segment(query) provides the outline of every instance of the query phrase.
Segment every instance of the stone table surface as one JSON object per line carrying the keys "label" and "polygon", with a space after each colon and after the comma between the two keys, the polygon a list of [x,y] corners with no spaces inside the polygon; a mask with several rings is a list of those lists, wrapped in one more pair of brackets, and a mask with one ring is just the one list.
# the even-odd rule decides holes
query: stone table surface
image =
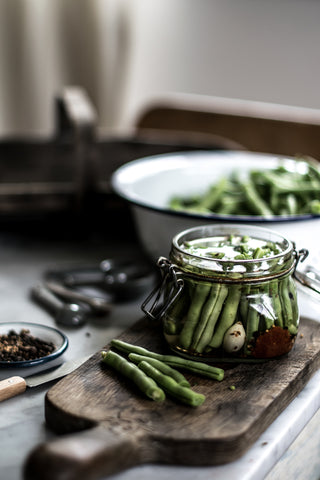
{"label": "stone table surface", "polygon": [[[222,466],[197,468],[153,465],[144,465],[123,472],[108,478],[112,480],[175,480],[180,477],[186,480],[249,480],[289,478],[293,480],[318,480],[320,476],[320,412],[320,372],[317,372],[301,392],[286,409],[261,436],[240,460]],[[54,319],[30,299],[30,288],[40,281],[45,270],[49,268],[71,264],[88,264],[99,263],[103,258],[125,256],[140,256],[140,247],[136,243],[108,242],[95,241],[87,242],[64,240],[41,240],[30,237],[0,234],[0,322],[11,321],[30,321],[56,327]],[[22,474],[24,462],[31,450],[40,443],[49,440],[55,436],[46,426],[44,418],[44,397],[51,383],[28,390],[23,394],[1,403],[0,428],[0,478],[4,480],[19,480],[23,478]],[[117,304],[110,315],[102,319],[96,319],[77,329],[63,328],[69,339],[69,347],[64,356],[66,360],[89,354],[95,353],[123,330],[137,321],[141,316],[140,304],[144,297],[130,302]],[[302,293],[300,303],[305,315],[316,320],[320,319],[320,303],[311,300]],[[6,377],[6,372],[2,371],[2,378]]]}

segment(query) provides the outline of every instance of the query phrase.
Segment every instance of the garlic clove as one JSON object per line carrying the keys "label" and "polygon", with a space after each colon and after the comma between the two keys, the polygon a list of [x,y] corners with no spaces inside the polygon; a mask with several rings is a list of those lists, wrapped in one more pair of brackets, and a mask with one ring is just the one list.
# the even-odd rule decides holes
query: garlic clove
{"label": "garlic clove", "polygon": [[232,325],[226,332],[224,336],[223,345],[224,350],[228,353],[238,352],[243,347],[245,340],[246,336],[243,324],[239,321]]}

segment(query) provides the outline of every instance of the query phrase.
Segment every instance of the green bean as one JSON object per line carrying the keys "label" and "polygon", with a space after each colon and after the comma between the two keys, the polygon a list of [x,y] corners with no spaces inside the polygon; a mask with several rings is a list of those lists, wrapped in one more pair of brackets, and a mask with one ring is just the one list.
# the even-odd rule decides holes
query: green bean
{"label": "green bean", "polygon": [[199,208],[200,211],[200,209],[199,205],[201,200],[201,196],[199,196],[195,195],[187,198],[183,198],[179,196],[175,196],[170,199],[169,206],[174,210],[183,210],[187,209],[187,210],[191,209],[191,210]]}
{"label": "green bean", "polygon": [[244,326],[245,327],[246,326],[248,307],[248,299],[250,292],[250,285],[247,284],[242,287],[242,292],[240,300],[239,311],[240,315],[240,319]]}
{"label": "green bean", "polygon": [[[307,210],[310,212],[310,213],[319,215],[320,213],[320,200],[315,199],[310,201],[309,201]],[[308,213],[307,211],[306,213]]]}
{"label": "green bean", "polygon": [[210,252],[210,258],[217,259],[221,259],[225,257],[225,253],[221,252]]}
{"label": "green bean", "polygon": [[272,210],[274,214],[279,214],[279,203],[280,203],[279,199],[279,195],[277,190],[275,186],[271,184],[270,188],[270,192],[269,197],[270,207]]}
{"label": "green bean", "polygon": [[127,343],[118,339],[114,339],[111,341],[111,345],[121,351],[127,353],[133,352],[138,354],[143,355],[160,360],[174,368],[180,368],[202,376],[220,381],[224,379],[224,370],[202,362],[195,361],[172,355],[164,355],[153,352],[141,347]]}
{"label": "green bean", "polygon": [[219,202],[225,190],[227,183],[227,179],[223,177],[217,182],[218,183],[211,188],[210,188],[206,194],[205,194],[200,203],[200,207],[203,208],[207,209],[212,211],[216,206]]}
{"label": "green bean", "polygon": [[259,297],[259,302],[262,307],[261,312],[261,319],[264,323],[264,328],[267,330],[271,328],[274,324],[276,319],[276,314],[275,312],[273,300],[270,294],[270,287],[269,283],[263,283],[260,290]]}
{"label": "green bean", "polygon": [[138,364],[142,361],[146,361],[164,374],[170,376],[180,385],[184,387],[190,388],[190,384],[187,380],[178,370],[174,369],[167,364],[159,360],[146,356],[140,355],[133,353],[129,353],[129,359],[136,364]]}
{"label": "green bean", "polygon": [[205,396],[199,393],[194,392],[192,389],[184,387],[180,385],[170,376],[164,374],[149,363],[145,361],[141,361],[138,366],[146,375],[151,378],[159,385],[164,389],[166,393],[186,404],[194,407],[202,405],[205,400]]}
{"label": "green bean", "polygon": [[186,320],[179,337],[179,343],[183,349],[189,349],[196,326],[200,317],[201,311],[210,290],[211,286],[207,284],[202,283],[198,283],[195,288],[189,309],[188,311]]}
{"label": "green bean", "polygon": [[223,203],[220,204],[215,210],[215,212],[221,215],[227,215],[231,214],[235,211],[239,211],[241,208],[241,204],[240,199],[235,196],[229,195],[225,195],[223,198]]}
{"label": "green bean", "polygon": [[223,306],[223,304],[228,293],[228,286],[221,284],[215,284],[212,288],[211,293],[202,311],[201,318],[199,322],[193,339],[193,343],[191,347],[193,349],[198,353],[202,353],[209,343],[212,337],[214,329],[218,319]]}
{"label": "green bean", "polygon": [[254,250],[252,258],[255,259],[259,259],[264,257],[265,255],[266,257],[266,253],[265,249],[261,248],[262,247],[258,247]]}
{"label": "green bean", "polygon": [[287,277],[283,279],[280,285],[281,297],[282,307],[283,305],[284,324],[288,329],[290,333],[295,335],[297,333],[298,327],[299,314],[298,312],[296,294],[294,285],[291,276],[287,276]]}
{"label": "green bean", "polygon": [[288,209],[289,214],[292,215],[297,214],[298,212],[298,207],[297,200],[296,196],[291,193],[286,196],[286,202]]}
{"label": "green bean", "polygon": [[320,172],[318,166],[318,162],[316,161],[311,157],[305,157],[303,160],[307,162],[308,162],[308,173],[311,177],[316,179],[316,180],[320,181]]}
{"label": "green bean", "polygon": [[241,285],[233,285],[229,287],[228,295],[216,328],[210,341],[208,345],[212,348],[219,348],[222,344],[224,335],[227,330],[232,326],[235,321],[241,296]]}
{"label": "green bean", "polygon": [[198,343],[200,338],[207,323],[209,317],[214,307],[219,294],[220,284],[213,284],[211,288],[208,296],[202,308],[201,315],[199,315],[195,330],[193,334],[192,342],[191,347],[192,351]]}
{"label": "green bean", "polygon": [[[265,179],[276,188],[279,193],[296,193],[300,195],[303,193],[311,193],[315,191],[315,186],[309,181],[304,181],[302,177],[294,177],[294,175],[289,176],[279,175],[277,172],[267,171],[264,174]],[[317,184],[319,189],[319,184]]]}
{"label": "green bean", "polygon": [[292,307],[289,295],[288,283],[288,279],[289,277],[288,276],[284,278],[279,282],[280,301],[281,301],[283,317],[283,321],[284,327],[288,327],[293,324],[293,316]]}
{"label": "green bean", "polygon": [[289,297],[291,302],[293,318],[293,324],[297,327],[298,327],[299,317],[299,310],[297,298],[297,292],[296,290],[294,281],[292,277],[288,277],[288,287]]}
{"label": "green bean", "polygon": [[164,330],[167,334],[171,335],[178,334],[180,325],[178,325],[177,319],[181,320],[187,312],[188,308],[188,301],[186,301],[186,296],[179,296],[177,299],[167,312],[164,318]]}
{"label": "green bean", "polygon": [[263,216],[272,216],[273,212],[272,211],[267,204],[259,195],[253,183],[249,181],[244,182],[239,182],[245,196],[248,206],[254,213]]}
{"label": "green bean", "polygon": [[270,295],[274,309],[275,315],[275,325],[282,327],[283,327],[283,319],[281,303],[279,293],[279,282],[278,280],[274,280],[270,282]]}
{"label": "green bean", "polygon": [[176,335],[178,330],[178,326],[176,320],[173,319],[167,316],[166,316],[163,321],[163,323],[164,333],[168,335]]}
{"label": "green bean", "polygon": [[123,357],[112,351],[102,351],[102,358],[103,362],[116,370],[121,374],[133,381],[138,388],[148,397],[156,401],[163,401],[165,398],[165,394],[163,390],[157,385],[153,379],[149,377],[134,364],[135,363],[130,362]]}
{"label": "green bean", "polygon": [[252,287],[250,294],[249,301],[247,318],[246,327],[246,338],[245,345],[244,349],[247,354],[250,353],[248,346],[252,340],[256,331],[257,333],[259,328],[260,314],[259,299],[258,295],[259,291],[259,287]]}

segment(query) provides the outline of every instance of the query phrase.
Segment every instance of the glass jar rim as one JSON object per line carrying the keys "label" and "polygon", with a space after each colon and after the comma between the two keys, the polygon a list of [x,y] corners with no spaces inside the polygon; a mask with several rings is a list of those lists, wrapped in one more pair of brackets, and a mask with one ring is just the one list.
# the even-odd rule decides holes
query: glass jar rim
{"label": "glass jar rim", "polygon": [[[230,281],[266,281],[292,272],[296,262],[297,257],[294,243],[290,241],[285,237],[277,232],[266,228],[240,224],[221,224],[219,223],[194,227],[183,231],[176,235],[172,240],[170,256],[171,261],[183,272],[190,273],[203,278],[211,278]],[[253,239],[276,244],[281,252],[253,259],[217,258],[213,256],[197,255],[182,247],[182,243],[185,241],[212,239],[221,237],[226,238],[231,235],[238,237],[246,236]]]}
{"label": "glass jar rim", "polygon": [[[202,260],[211,261],[209,260],[217,261],[222,264],[227,263],[233,263],[237,265],[244,264],[250,264],[260,262],[263,260],[267,260],[280,258],[294,251],[294,244],[284,236],[273,230],[261,227],[238,224],[230,224],[226,225],[218,224],[205,224],[205,225],[189,228],[175,235],[172,240],[172,246],[181,254]],[[242,236],[249,235],[253,238],[279,244],[286,244],[286,247],[280,252],[269,257],[254,259],[238,259],[222,258],[217,259],[194,254],[189,252],[181,247],[181,243],[182,239],[186,240],[186,237],[191,236],[193,240],[211,237],[223,236],[233,235]],[[205,235],[195,235],[201,232],[205,233]]]}

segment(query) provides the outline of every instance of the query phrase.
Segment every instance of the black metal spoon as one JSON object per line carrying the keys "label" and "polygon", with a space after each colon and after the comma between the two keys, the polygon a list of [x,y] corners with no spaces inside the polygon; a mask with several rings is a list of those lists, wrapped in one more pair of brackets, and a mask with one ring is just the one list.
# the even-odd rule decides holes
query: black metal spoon
{"label": "black metal spoon", "polygon": [[83,325],[87,322],[90,311],[89,307],[80,303],[66,303],[61,300],[42,284],[39,284],[32,288],[31,293],[33,298],[48,310],[54,317],[56,322],[61,325],[76,327]]}

